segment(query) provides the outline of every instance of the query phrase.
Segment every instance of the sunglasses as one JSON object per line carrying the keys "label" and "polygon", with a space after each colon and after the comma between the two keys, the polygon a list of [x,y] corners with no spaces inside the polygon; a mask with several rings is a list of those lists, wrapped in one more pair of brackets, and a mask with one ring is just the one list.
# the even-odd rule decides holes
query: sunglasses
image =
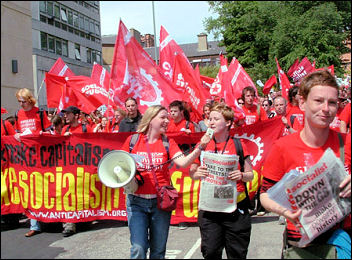
{"label": "sunglasses", "polygon": [[18,100],[19,103],[26,103],[28,101],[22,100]]}
{"label": "sunglasses", "polygon": [[245,103],[243,102],[238,102],[238,104],[243,105]]}

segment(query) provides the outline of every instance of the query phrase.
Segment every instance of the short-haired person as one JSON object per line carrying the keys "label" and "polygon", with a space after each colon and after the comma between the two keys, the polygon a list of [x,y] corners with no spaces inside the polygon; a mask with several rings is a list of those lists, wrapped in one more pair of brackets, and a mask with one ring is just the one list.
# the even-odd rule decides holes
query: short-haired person
{"label": "short-haired person", "polygon": [[[300,130],[301,127],[298,126],[302,125],[303,127],[304,119],[304,113],[299,106],[299,98],[300,100],[299,90],[298,86],[294,86],[289,89],[288,98],[289,98],[286,110],[286,117],[288,121],[288,123],[295,131]],[[296,123],[293,121],[297,121]],[[295,126],[297,125],[298,127]]]}
{"label": "short-haired person", "polygon": [[[300,239],[301,235],[297,227],[302,210],[300,209],[296,211],[282,207],[268,196],[267,190],[283,178],[286,173],[293,169],[299,170],[302,174],[311,166],[317,162],[328,148],[332,149],[337,157],[341,157],[338,133],[329,127],[337,112],[338,88],[335,78],[326,70],[314,72],[303,78],[300,84],[299,92],[301,96],[300,103],[300,107],[305,114],[304,121],[304,128],[300,131],[283,137],[275,141],[264,163],[262,172],[263,178],[263,183],[261,189],[260,199],[262,204],[267,210],[283,216],[287,219],[286,234],[288,246],[295,246]],[[349,161],[345,160],[345,166],[349,168],[349,175],[339,184],[340,192],[340,197],[350,198],[351,194],[351,173],[350,166],[346,165],[350,163],[351,154],[350,141],[349,142],[349,147],[345,147],[345,158],[349,158]],[[333,228],[316,238],[312,243],[317,244],[325,244],[334,229],[340,227],[340,223]],[[349,216],[345,220],[341,227],[351,235],[351,221]],[[341,135],[345,144],[347,143],[346,135],[342,134]],[[310,156],[310,160],[306,159]]]}
{"label": "short-haired person", "polygon": [[297,131],[293,129],[288,122],[286,116],[287,100],[282,96],[276,96],[273,101],[275,116],[281,116],[281,119],[286,128],[283,134],[284,135],[285,135],[296,132]]}
{"label": "short-haired person", "polygon": [[83,124],[79,122],[79,118],[81,113],[80,111],[81,110],[74,106],[69,106],[69,107],[63,110],[62,111],[63,114],[67,125],[66,124],[62,130],[62,135],[66,135],[64,136],[70,135],[73,133],[90,133],[92,132],[92,128],[87,124]]}
{"label": "short-haired person", "polygon": [[120,122],[119,127],[119,132],[136,132],[137,128],[138,125],[142,117],[142,115],[138,109],[138,104],[136,99],[132,97],[130,97],[126,99],[125,103],[125,107],[127,111],[127,117],[126,117]]}
{"label": "short-haired person", "polygon": [[[246,257],[250,240],[251,228],[251,218],[249,214],[248,207],[245,198],[245,183],[252,180],[254,176],[249,153],[245,144],[241,141],[243,149],[244,161],[244,172],[241,172],[241,168],[238,164],[238,169],[228,174],[228,180],[236,182],[238,194],[237,199],[237,208],[234,212],[230,213],[215,212],[200,210],[198,216],[198,223],[200,228],[201,238],[201,250],[202,254],[205,259],[221,259],[223,249],[225,248],[228,259],[238,258],[245,259]],[[234,117],[234,112],[229,106],[221,104],[211,107],[209,127],[214,131],[213,138],[208,144],[205,151],[229,155],[233,155],[237,154],[235,143],[230,136],[230,129],[233,123]],[[190,175],[192,179],[198,180],[205,177],[209,174],[206,166],[199,166],[201,161],[197,160],[190,166]]]}
{"label": "short-haired person", "polygon": [[268,118],[266,113],[265,111],[260,105],[254,104],[254,101],[256,97],[255,91],[254,87],[250,86],[246,86],[242,91],[242,95],[241,97],[244,101],[244,105],[242,106],[243,112],[244,112],[246,117],[245,120],[245,124],[242,125],[250,125],[256,123],[256,122],[265,120]]}
{"label": "short-haired person", "polygon": [[169,104],[169,110],[171,119],[168,128],[167,132],[176,132],[183,131],[189,134],[189,133],[193,133],[195,132],[195,128],[192,122],[186,119],[185,117],[185,113],[187,113],[182,102],[183,101],[175,100]]}
{"label": "short-haired person", "polygon": [[[162,139],[165,138],[169,121],[168,111],[165,107],[158,105],[153,105],[146,110],[138,127],[137,132],[139,136],[131,151],[130,146],[132,135],[127,138],[121,150],[145,157],[142,161],[143,167],[137,166],[137,170],[141,173],[144,183],[133,193],[128,194],[126,200],[126,204],[131,246],[130,253],[130,258],[145,258],[149,247],[150,249],[150,259],[165,258],[166,248],[171,216],[171,212],[165,211],[158,209],[157,204],[156,186],[153,176],[152,168],[153,166],[159,186],[170,185],[171,178],[168,167],[171,162],[168,158],[168,153],[170,158],[174,158],[172,161],[177,165],[181,167],[186,167],[192,163],[200,154],[210,140],[209,135],[204,134],[198,146],[188,155],[184,156],[176,143],[173,139],[168,139],[169,145],[169,152],[167,152]],[[151,163],[149,158],[152,158]]]}
{"label": "short-haired person", "polygon": [[15,138],[20,141],[20,135],[26,132],[34,134],[39,134],[43,132],[47,131],[51,124],[47,116],[46,111],[40,111],[38,107],[35,106],[36,100],[30,90],[26,88],[21,88],[16,93],[16,97],[19,103],[20,103],[21,109],[17,111],[16,116],[15,129],[16,131]]}
{"label": "short-haired person", "polygon": [[119,127],[120,123],[126,116],[126,111],[119,107],[115,110],[114,111],[114,116],[112,120],[111,121],[110,128],[110,132],[114,133],[119,132]]}

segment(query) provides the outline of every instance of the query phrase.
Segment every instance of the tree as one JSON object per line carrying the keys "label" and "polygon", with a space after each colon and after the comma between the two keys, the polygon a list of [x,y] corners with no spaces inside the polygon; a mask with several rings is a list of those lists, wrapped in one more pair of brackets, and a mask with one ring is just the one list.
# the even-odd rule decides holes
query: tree
{"label": "tree", "polygon": [[282,68],[287,71],[296,59],[307,57],[312,63],[315,59],[316,67],[326,67],[334,64],[335,72],[340,77],[343,73],[340,57],[342,53],[351,52],[342,43],[347,39],[351,39],[351,3],[347,1],[258,1],[209,1],[210,8],[218,14],[218,18],[207,17],[203,23],[208,33],[213,32],[215,37],[221,38],[220,46],[225,46],[229,63],[235,56],[255,82],[259,79],[266,81],[272,74],[277,73],[275,57],[277,57]]}

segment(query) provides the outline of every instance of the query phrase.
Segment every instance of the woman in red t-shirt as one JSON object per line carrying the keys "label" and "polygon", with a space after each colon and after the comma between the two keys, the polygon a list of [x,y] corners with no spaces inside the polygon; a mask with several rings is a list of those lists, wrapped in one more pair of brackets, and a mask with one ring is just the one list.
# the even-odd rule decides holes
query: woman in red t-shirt
{"label": "woman in red t-shirt", "polygon": [[[228,200],[236,200],[237,207],[232,213],[219,212],[215,208],[214,211],[199,210],[198,219],[201,234],[202,254],[205,259],[221,259],[224,246],[225,248],[228,260],[236,258],[242,259],[246,258],[250,240],[251,228],[251,219],[245,199],[245,182],[251,181],[254,177],[250,157],[245,144],[241,142],[243,148],[244,162],[244,171],[241,172],[239,164],[236,170],[229,172],[225,180],[228,181],[236,182],[237,192],[237,197],[233,196]],[[209,120],[209,128],[214,131],[214,137],[211,142],[207,145],[206,151],[222,154],[232,155],[236,155],[237,153],[235,144],[229,134],[234,118],[234,113],[232,109],[226,105],[222,104],[218,104],[211,108]],[[206,178],[209,174],[206,166],[199,166],[200,163],[198,159],[190,168],[190,175],[192,179],[199,179]],[[220,189],[227,189],[229,185],[225,184],[216,186]]]}
{"label": "woman in red t-shirt", "polygon": [[[166,149],[163,144],[163,136],[166,133],[169,122],[168,112],[165,107],[159,105],[155,105],[148,108],[145,112],[137,129],[139,136],[131,152],[143,157],[142,162],[143,166],[137,166],[137,170],[141,173],[144,183],[138,187],[136,191],[127,195],[126,202],[129,229],[131,234],[130,241],[132,246],[131,251],[131,258],[145,258],[149,247],[150,247],[150,259],[165,258],[166,246],[171,216],[171,212],[164,211],[157,208],[156,187],[153,176],[152,168],[155,169],[156,178],[159,186],[170,185],[170,176],[168,168],[169,162]],[[183,156],[176,142],[172,139],[169,140],[169,155],[175,164],[181,167],[187,167],[200,155],[201,149],[205,148],[210,139],[206,133],[201,139],[200,143],[188,156]],[[125,152],[130,152],[130,147],[131,135],[125,142],[122,148]],[[148,159],[152,157],[152,162]]]}
{"label": "woman in red t-shirt", "polygon": [[[299,218],[302,213],[302,209],[295,211],[291,209],[285,208],[273,200],[268,195],[267,190],[283,178],[285,174],[294,169],[303,174],[311,166],[317,162],[328,148],[331,148],[337,157],[341,157],[338,133],[329,127],[336,114],[338,107],[338,86],[334,77],[327,71],[317,71],[310,74],[303,79],[300,85],[300,89],[301,101],[300,106],[304,112],[304,126],[302,130],[279,139],[274,143],[264,163],[262,172],[263,178],[260,199],[262,204],[267,210],[278,214],[285,217],[287,220],[286,234],[288,243],[287,246],[297,246],[302,236],[298,228],[300,224]],[[339,186],[340,191],[339,197],[350,198],[351,194],[351,176],[349,171],[349,175]],[[336,227],[340,227],[340,223],[311,242],[313,244],[325,244]],[[343,227],[349,234],[351,231],[351,223],[349,214],[345,219]],[[351,154],[351,148],[345,145],[345,159],[345,164],[350,162]],[[346,145],[346,135],[341,135]]]}

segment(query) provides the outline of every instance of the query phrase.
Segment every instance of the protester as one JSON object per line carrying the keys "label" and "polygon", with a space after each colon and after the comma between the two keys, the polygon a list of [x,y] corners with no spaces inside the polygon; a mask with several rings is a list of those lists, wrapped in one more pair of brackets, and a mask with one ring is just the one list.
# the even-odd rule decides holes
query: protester
{"label": "protester", "polygon": [[244,101],[241,97],[237,99],[237,101],[238,105],[242,108],[244,104]]}
{"label": "protester", "polygon": [[124,118],[120,123],[119,128],[119,132],[135,132],[140,121],[142,117],[142,115],[138,109],[138,105],[136,99],[132,98],[134,97],[130,97],[126,99],[125,103],[125,107],[127,111],[127,117]]}
{"label": "protester", "polygon": [[[251,181],[254,176],[251,163],[250,156],[247,151],[247,148],[243,142],[241,142],[243,148],[244,160],[244,170],[242,173],[239,165],[237,170],[228,173],[228,179],[237,183],[237,189],[238,193],[237,200],[237,208],[234,212],[230,213],[215,212],[200,210],[198,216],[198,223],[200,228],[201,238],[201,251],[205,259],[221,259],[224,246],[228,259],[238,258],[245,259],[246,257],[250,240],[251,228],[251,219],[248,209],[248,205],[245,199],[245,182]],[[214,136],[204,151],[209,151],[229,155],[237,154],[235,143],[230,137],[229,133],[234,117],[234,113],[232,109],[225,105],[219,104],[212,107],[210,114],[210,127],[214,132]],[[199,159],[191,165],[190,172],[191,178],[197,180],[207,177],[208,173],[206,166],[199,166]]]}
{"label": "protester", "polygon": [[[264,163],[262,174],[264,178],[263,181],[260,198],[262,204],[267,210],[283,216],[287,219],[285,238],[289,243],[283,247],[289,247],[296,246],[301,237],[298,227],[299,223],[299,216],[303,213],[301,209],[294,211],[290,209],[282,207],[268,196],[267,190],[283,178],[283,176],[291,170],[296,169],[302,174],[319,160],[327,148],[331,148],[337,157],[341,157],[338,133],[328,127],[337,112],[338,86],[334,77],[327,71],[316,71],[303,78],[300,84],[299,94],[301,95],[300,107],[304,113],[304,127],[301,131],[281,138],[275,141]],[[351,221],[350,216],[345,219],[343,225],[338,224],[333,228],[321,235],[311,242],[311,244],[325,244],[335,229],[341,226],[351,235]],[[350,166],[345,165],[349,168],[349,175],[340,185],[341,192],[339,193],[341,197],[350,198],[351,194],[351,175]],[[351,158],[351,150],[349,144],[349,148],[345,149],[346,158]],[[346,144],[346,135],[342,135],[343,142]],[[349,163],[346,159],[344,163]]]}
{"label": "protester", "polygon": [[114,112],[114,116],[110,123],[110,132],[114,133],[119,132],[119,127],[120,123],[126,116],[126,111],[118,107]]}
{"label": "protester", "polygon": [[20,136],[24,134],[39,134],[40,131],[45,132],[51,125],[49,120],[45,111],[39,110],[39,108],[35,106],[36,100],[30,90],[26,88],[21,88],[16,93],[16,97],[19,103],[20,103],[21,109],[17,111],[15,116],[16,120],[15,125],[15,129],[17,133],[15,135],[16,140],[20,141]]}
{"label": "protester", "polygon": [[262,106],[264,110],[265,111],[268,118],[270,118],[274,117],[275,113],[272,110],[272,101],[268,99],[264,99],[263,104],[262,102]]}
{"label": "protester", "polygon": [[73,133],[91,133],[92,129],[89,125],[80,123],[79,122],[78,120],[80,115],[80,109],[74,106],[69,106],[69,107],[61,111],[64,113],[64,117],[67,125],[65,125],[62,131],[62,135],[66,135],[64,136],[70,135]]}
{"label": "protester", "polygon": [[189,134],[189,133],[193,133],[195,132],[195,128],[192,122],[185,118],[187,113],[187,112],[184,107],[182,101],[176,100],[169,104],[169,110],[171,119],[168,128],[167,132],[177,132],[182,131]]}
{"label": "protester", "polygon": [[[5,136],[14,135],[16,134],[15,130],[12,124],[7,120],[5,120],[1,119],[1,136]],[[1,108],[1,114],[7,113],[7,111],[5,109]]]}
{"label": "protester", "polygon": [[286,116],[289,125],[297,131],[301,129],[300,128],[294,127],[294,123],[295,117],[298,121],[298,124],[296,124],[297,126],[302,125],[303,127],[304,118],[303,120],[304,112],[300,109],[299,104],[299,100],[300,98],[298,86],[294,86],[289,89],[289,91],[288,95],[289,101],[286,111],[287,111]]}
{"label": "protester", "polygon": [[286,128],[283,134],[283,136],[288,134],[296,132],[289,124],[287,119],[286,116],[287,101],[284,97],[280,96],[276,96],[273,101],[274,107],[275,116],[280,116],[282,121]]}
{"label": "protester", "polygon": [[[149,247],[150,249],[150,259],[165,258],[167,240],[171,216],[171,212],[164,211],[157,208],[156,189],[156,185],[153,178],[152,168],[154,169],[159,186],[169,185],[171,180],[168,165],[171,161],[168,160],[168,154],[179,167],[186,167],[191,164],[205,147],[211,138],[206,134],[202,137],[199,145],[188,155],[184,156],[172,138],[168,140],[169,145],[167,151],[164,145],[165,134],[169,123],[168,112],[165,107],[159,105],[155,105],[150,107],[146,110],[138,127],[139,138],[130,151],[130,144],[132,136],[128,137],[121,149],[144,157],[142,161],[143,167],[138,166],[138,170],[144,180],[144,184],[140,185],[135,192],[127,195],[126,203],[129,231],[130,229],[130,241],[132,246],[130,251],[132,259],[139,258],[145,258]],[[149,158],[153,158],[151,163]]]}
{"label": "protester", "polygon": [[105,116],[104,115],[101,119],[101,122],[97,124],[93,130],[94,133],[99,132],[103,132],[107,133],[109,132],[108,125],[108,118]]}
{"label": "protester", "polygon": [[246,125],[250,125],[255,123],[259,121],[262,121],[267,119],[267,115],[264,109],[259,105],[254,104],[254,99],[256,98],[255,93],[255,89],[251,86],[246,86],[242,91],[242,96],[241,96],[244,101],[244,106],[242,106],[243,111],[246,115],[245,124],[242,126]]}
{"label": "protester", "polygon": [[348,104],[347,104],[341,113],[339,117],[341,121],[340,122],[340,129],[341,133],[346,133],[351,132],[351,103],[350,103]]}
{"label": "protester", "polygon": [[203,132],[206,131],[209,126],[209,120],[210,110],[212,106],[210,103],[206,103],[203,107],[203,121],[202,119],[199,123],[200,130]]}

